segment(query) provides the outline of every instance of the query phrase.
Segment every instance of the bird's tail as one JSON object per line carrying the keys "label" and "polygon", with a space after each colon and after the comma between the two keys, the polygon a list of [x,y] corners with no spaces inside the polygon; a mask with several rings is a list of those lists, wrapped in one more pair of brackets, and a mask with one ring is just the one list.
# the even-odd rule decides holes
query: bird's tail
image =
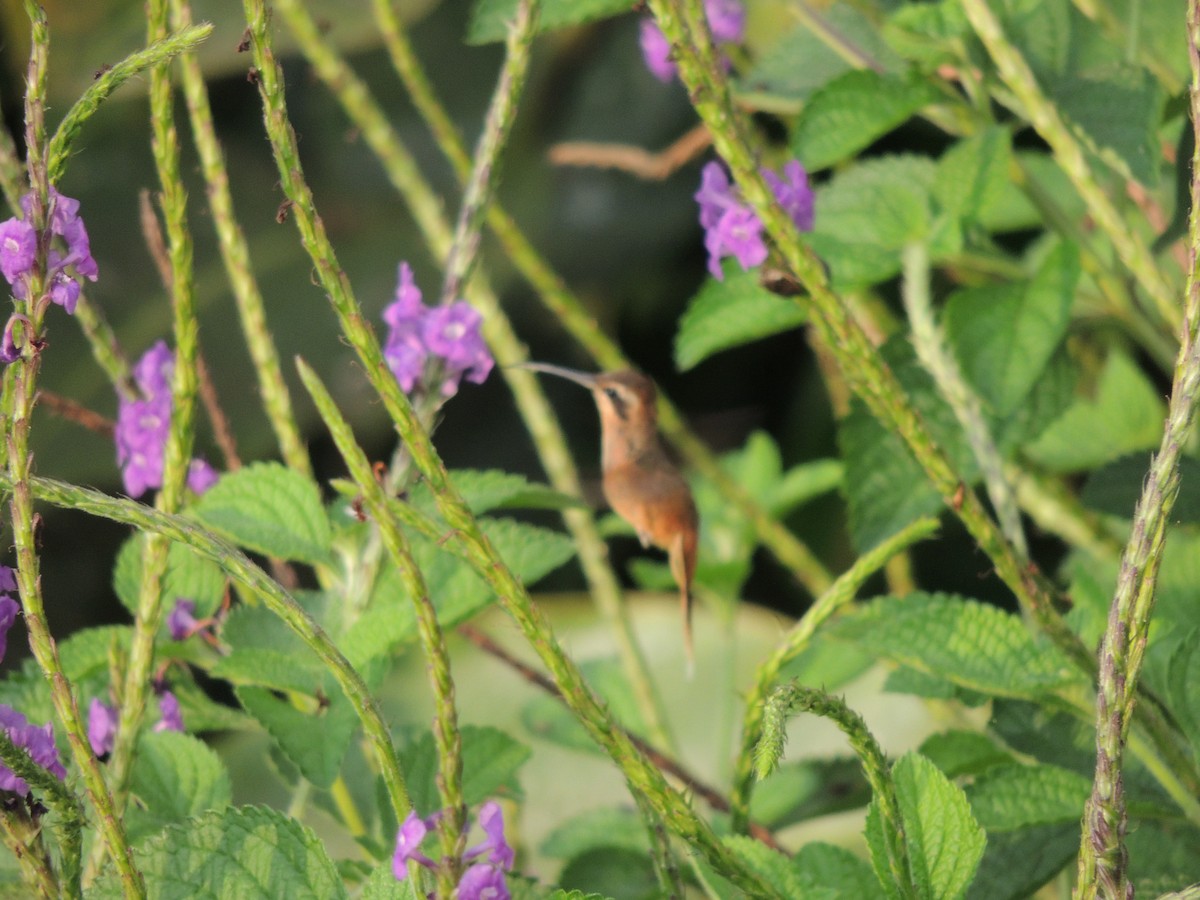
{"label": "bird's tail", "polygon": [[692,681],[695,673],[695,660],[693,643],[692,622],[693,596],[689,586],[685,585],[680,589],[683,621],[683,636],[685,655],[685,673],[688,681]]}

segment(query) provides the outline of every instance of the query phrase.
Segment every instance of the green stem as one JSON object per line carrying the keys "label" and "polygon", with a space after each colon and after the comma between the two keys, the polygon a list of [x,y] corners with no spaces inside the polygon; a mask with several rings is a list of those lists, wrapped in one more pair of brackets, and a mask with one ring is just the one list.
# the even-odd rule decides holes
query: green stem
{"label": "green stem", "polygon": [[946,345],[944,334],[935,320],[930,293],[931,270],[927,245],[917,243],[906,246],[902,254],[903,264],[902,298],[911,326],[912,341],[918,357],[957,419],[979,464],[984,483],[1005,537],[1023,560],[1028,560],[1029,553],[1013,489],[1006,477],[1001,456],[984,417],[982,405],[975,391],[967,384],[960,368]]}
{"label": "green stem", "polygon": [[463,200],[445,267],[445,279],[441,299],[442,303],[454,302],[469,279],[470,273],[478,257],[478,250],[484,218],[499,181],[499,167],[500,155],[513,125],[527,76],[532,43],[536,30],[539,7],[538,0],[519,0],[514,19],[508,26],[505,59],[485,120],[469,177],[465,186]]}
{"label": "green stem", "polygon": [[21,355],[4,373],[3,412],[7,454],[7,481],[12,492],[10,507],[17,562],[17,579],[31,650],[48,682],[57,720],[65,732],[97,816],[103,844],[118,870],[126,897],[137,898],[144,896],[142,881],[98,762],[91,750],[75,696],[63,668],[47,622],[41,589],[32,488],[32,455],[29,448],[29,434],[42,348],[41,335],[47,302],[44,298],[48,247],[47,208],[49,197],[44,110],[49,39],[44,12],[36,3],[26,2],[26,11],[33,25],[25,107],[27,166],[32,201],[29,222],[40,236],[35,264],[22,310],[29,323]]}
{"label": "green stem", "polygon": [[439,758],[437,784],[443,812],[438,824],[443,858],[437,874],[439,891],[444,897],[452,894],[461,874],[462,854],[465,846],[467,813],[462,786],[462,742],[455,703],[455,688],[443,633],[423,576],[412,555],[411,548],[393,512],[394,506],[377,478],[368,458],[356,442],[350,427],[314,371],[299,359],[297,365],[302,380],[332,436],[395,565],[405,589],[414,604],[418,633],[428,664],[436,711],[433,732]]}
{"label": "green stem", "polygon": [[[1084,831],[1079,858],[1079,877],[1074,897],[1124,897],[1128,886],[1127,857],[1124,838],[1127,816],[1122,780],[1122,765],[1154,605],[1156,581],[1171,512],[1178,494],[1180,480],[1179,460],[1192,431],[1200,389],[1200,205],[1200,179],[1195,173],[1200,161],[1200,143],[1192,158],[1192,207],[1189,242],[1192,265],[1188,277],[1181,345],[1174,374],[1166,424],[1158,452],[1153,459],[1133,518],[1131,535],[1122,558],[1118,582],[1100,652],[1100,673],[1096,708],[1097,758],[1092,793],[1084,812]],[[1189,0],[1187,21],[1192,78],[1190,99],[1193,118],[1200,113],[1200,0]]]}
{"label": "green stem", "polygon": [[[175,120],[169,57],[164,57],[150,70],[150,98],[153,154],[161,187],[160,200],[165,220],[171,276],[170,288],[176,349],[171,382],[172,405],[170,427],[164,451],[163,483],[156,499],[156,509],[175,514],[183,505],[194,434],[195,404],[197,389],[198,324],[194,307],[193,246],[187,223],[187,198],[180,169],[180,152]],[[161,537],[150,536],[144,544],[139,595],[109,770],[118,815],[125,805],[126,789],[152,684],[155,655],[155,639],[162,620],[164,601],[162,580],[166,570],[169,543]],[[148,42],[162,42],[168,34],[167,0],[147,0]]]}
{"label": "green stem", "polygon": [[[394,812],[401,820],[411,807],[396,752],[387,726],[365,682],[317,622],[280,585],[229,542],[206,531],[191,519],[161,511],[133,501],[113,498],[97,491],[35,476],[30,482],[32,491],[40,500],[130,526],[142,532],[158,535],[169,541],[187,545],[201,557],[212,561],[233,581],[258,598],[299,637],[331,672],[353,707],[375,752]],[[13,482],[10,476],[0,476],[0,489],[11,489]]]}
{"label": "green stem", "polygon": [[[246,343],[254,366],[264,410],[276,437],[283,459],[291,469],[312,477],[311,462],[298,428],[274,342],[267,323],[263,298],[251,264],[246,237],[235,215],[224,156],[215,132],[205,79],[199,60],[194,53],[186,53],[181,60],[182,85],[187,105],[193,140],[199,156],[221,257],[232,289]],[[187,28],[191,22],[190,4],[185,0],[171,0],[173,23],[176,28]]]}
{"label": "green stem", "polygon": [[890,560],[920,541],[932,536],[938,529],[937,519],[924,518],[917,520],[858,559],[806,612],[795,624],[775,651],[757,670],[754,683],[746,699],[741,745],[735,766],[733,785],[730,801],[732,818],[731,827],[735,832],[744,832],[749,825],[750,803],[755,783],[755,749],[761,739],[764,711],[768,695],[775,686],[783,667],[807,648],[819,627],[842,608],[852,602],[861,586]]}

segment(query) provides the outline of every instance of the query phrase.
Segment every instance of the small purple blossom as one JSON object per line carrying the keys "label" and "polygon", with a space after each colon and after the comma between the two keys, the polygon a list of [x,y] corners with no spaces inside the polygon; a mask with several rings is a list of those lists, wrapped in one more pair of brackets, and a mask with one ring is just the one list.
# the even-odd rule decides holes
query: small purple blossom
{"label": "small purple blossom", "polygon": [[195,458],[190,461],[187,479],[187,486],[197,495],[203,494],[217,482],[219,478],[217,471],[206,461],[201,458]]}
{"label": "small purple blossom", "polygon": [[[65,779],[66,771],[61,763],[54,739],[52,726],[48,723],[42,726],[36,726],[29,723],[21,713],[4,704],[0,704],[0,723],[13,743],[26,749],[33,761],[60,779]],[[12,791],[21,795],[29,794],[30,789],[27,783],[6,766],[0,763],[0,790]]]}
{"label": "small purple blossom", "polygon": [[396,300],[383,310],[383,319],[390,327],[384,347],[384,357],[402,389],[411,394],[422,380],[431,356],[441,360],[441,393],[448,397],[454,395],[463,376],[475,383],[483,383],[495,364],[480,333],[481,315],[464,301],[436,307],[425,307],[408,263],[400,263]]}
{"label": "small purple blossom", "polygon": [[457,900],[510,900],[511,895],[507,887],[505,872],[493,866],[485,864],[477,864],[468,868],[459,881],[456,894]]}
{"label": "small purple blossom", "polygon": [[[467,850],[463,856],[464,863],[486,856],[486,861],[473,864],[463,874],[457,887],[456,897],[460,900],[507,900],[510,896],[506,884],[505,872],[513,866],[515,853],[505,839],[503,815],[500,805],[494,801],[488,801],[479,808],[478,821],[486,836],[486,841]],[[439,865],[421,853],[420,845],[441,814],[437,813],[424,819],[411,811],[399,829],[393,861],[393,873],[400,882],[408,878],[407,862],[414,861],[432,871]]]}
{"label": "small purple blossom", "polygon": [[0,593],[18,593],[18,588],[15,569],[7,566],[0,566]]}
{"label": "small purple blossom", "polygon": [[434,822],[434,818],[424,819],[417,815],[415,811],[410,811],[398,831],[393,860],[393,874],[398,881],[404,881],[408,876],[407,864],[410,860],[431,869],[435,868],[435,862],[420,852],[419,848]]}
{"label": "small purple blossom", "polygon": [[[740,43],[744,35],[746,13],[740,0],[705,0],[704,5],[707,19],[714,41],[720,44]],[[676,67],[671,58],[671,46],[653,18],[644,18],[640,24],[639,41],[647,68],[660,82],[669,82],[675,77]],[[728,68],[729,58],[723,58],[724,65]]]}
{"label": "small purple blossom", "polygon": [[[62,195],[52,186],[49,190],[47,217],[49,235],[61,237],[66,247],[65,253],[56,248],[48,249],[45,294],[51,302],[61,306],[70,314],[74,312],[80,292],[80,278],[98,279],[98,267],[90,249],[90,242],[85,225],[79,215],[79,201]],[[24,299],[29,292],[29,281],[36,259],[37,235],[31,223],[34,197],[29,192],[20,200],[24,218],[11,218],[0,223],[0,270],[18,298]]]}
{"label": "small purple blossom", "polygon": [[[700,225],[705,229],[705,246],[708,251],[708,269],[717,280],[724,279],[720,261],[724,256],[734,256],[745,270],[764,263],[768,254],[761,221],[750,206],[744,202],[719,162],[706,163],[701,172],[701,186],[695,195],[699,208]],[[776,198],[800,231],[811,231],[814,219],[813,196],[803,165],[794,159],[784,166],[782,178],[767,169],[761,172]]]}
{"label": "small purple blossom", "polygon": [[194,616],[196,606],[193,600],[186,598],[178,598],[168,618],[167,625],[171,638],[176,641],[182,641],[192,634],[196,630],[198,623]]}
{"label": "small purple blossom", "polygon": [[104,702],[98,698],[93,698],[90,705],[88,715],[88,739],[93,752],[98,757],[102,757],[112,752],[114,744],[118,721],[116,708]]}
{"label": "small purple blossom", "polygon": [[[134,367],[133,377],[140,395],[139,400],[119,397],[115,439],[118,465],[121,469],[125,490],[130,497],[139,497],[150,489],[161,487],[164,473],[164,452],[170,429],[172,410],[171,380],[175,357],[166,342],[159,340],[147,350]],[[189,467],[188,486],[198,494],[215,484],[216,474],[206,462],[194,458]]]}
{"label": "small purple blossom", "polygon": [[20,605],[11,597],[6,594],[0,594],[0,661],[4,658],[7,648],[7,636],[20,611]]}
{"label": "small purple blossom", "polygon": [[176,696],[169,690],[163,690],[159,695],[158,700],[161,719],[154,727],[155,732],[171,731],[178,732],[185,732],[179,701]]}

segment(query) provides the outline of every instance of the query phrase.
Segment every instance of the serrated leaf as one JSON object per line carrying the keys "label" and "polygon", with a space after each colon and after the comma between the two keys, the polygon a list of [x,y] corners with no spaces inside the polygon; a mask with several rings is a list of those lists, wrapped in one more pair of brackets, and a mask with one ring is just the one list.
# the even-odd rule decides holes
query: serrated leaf
{"label": "serrated leaf", "polygon": [[900,271],[900,253],[906,244],[930,237],[933,221],[931,190],[935,171],[935,163],[927,157],[896,155],[865,160],[842,172],[816,191],[815,206],[817,213],[814,231],[807,236],[808,242],[830,267],[835,285],[842,287],[868,286],[891,277]]}
{"label": "serrated leaf", "polygon": [[[190,598],[196,605],[196,618],[211,616],[221,604],[225,586],[225,576],[216,564],[200,557],[186,545],[173,542],[169,545],[167,567],[162,586],[162,591],[168,612],[178,598]],[[113,586],[119,600],[131,613],[136,611],[141,577],[143,537],[135,534],[125,542],[119,551],[113,574]]]}
{"label": "serrated leaf", "polygon": [[141,801],[141,805],[131,805],[126,813],[126,826],[133,840],[211,810],[221,810],[232,802],[232,790],[229,775],[217,753],[197,738],[176,732],[147,732],[139,738],[137,764],[133,769],[130,790]]}
{"label": "serrated leaf", "polygon": [[597,891],[604,897],[636,898],[640,900],[649,900],[660,896],[659,884],[649,855],[625,849],[608,847],[586,851],[572,859],[565,865],[558,881],[562,888],[584,897],[583,891]]}
{"label": "serrated leaf", "polygon": [[[868,806],[864,832],[865,839],[868,847],[870,863],[878,881],[889,900],[899,900],[902,896],[900,889],[891,873],[883,820],[880,810],[878,798],[873,798]],[[906,891],[905,895],[911,892]]]}
{"label": "serrated leaf", "polygon": [[900,666],[888,674],[883,689],[885,693],[907,694],[930,699],[949,700],[954,699],[968,706],[974,707],[982,705],[989,698],[985,695],[962,687],[940,676],[906,667]]}
{"label": "serrated leaf", "polygon": [[783,854],[748,836],[736,835],[723,837],[722,843],[749,869],[759,875],[761,879],[782,897],[802,897],[822,900],[834,896],[832,891],[820,888],[806,879],[803,873],[794,868],[790,859]]}
{"label": "serrated leaf", "polygon": [[975,819],[963,790],[952,783],[932,762],[916,753],[908,753],[896,762],[892,770],[914,885],[925,900],[954,900],[964,895],[983,855],[987,839],[983,829]]}
{"label": "serrated leaf", "polygon": [[[164,900],[269,900],[281,897],[298,900],[336,900],[347,897],[346,890],[321,841],[310,829],[274,810],[259,806],[208,812],[181,825],[173,825],[134,850],[135,864],[144,877],[148,896]],[[125,895],[119,879],[110,874],[91,887],[88,900],[117,900]]]}
{"label": "serrated leaf", "polygon": [[822,888],[830,888],[836,890],[836,896],[845,900],[869,900],[886,896],[868,863],[845,848],[817,841],[813,841],[802,846],[793,858],[793,867],[806,878]]}
{"label": "serrated leaf", "polygon": [[235,684],[260,686],[279,691],[295,691],[313,695],[322,680],[324,670],[307,645],[276,616],[264,607],[254,607],[242,605],[232,610],[222,626],[222,640],[231,648],[213,667],[212,673]]}
{"label": "serrated leaf", "polygon": [[[852,69],[852,63],[831,46],[825,37],[802,25],[785,33],[757,57],[751,70],[739,80],[737,94],[752,106],[759,104],[773,111],[792,108],[796,109],[818,89]],[[901,70],[906,63],[883,40],[875,23],[851,4],[835,4],[820,12],[824,25],[869,56],[885,72],[893,73]]]}
{"label": "serrated leaf", "polygon": [[[1147,476],[1152,455],[1141,453],[1122,457],[1103,466],[1089,475],[1080,496],[1084,505],[1105,514],[1131,520]],[[1171,514],[1171,522],[1187,524],[1200,523],[1200,460],[1186,456],[1179,458],[1180,486]]]}
{"label": "serrated leaf", "polygon": [[[472,512],[477,515],[499,509],[563,509],[584,506],[582,501],[557,491],[547,485],[532,482],[521,475],[500,470],[480,470],[454,469],[449,474],[454,487],[460,494]],[[410,502],[423,512],[436,513],[436,505],[426,484],[422,482],[413,490]]]}
{"label": "serrated leaf", "polygon": [[[520,792],[515,772],[532,756],[529,747],[494,727],[462,726],[463,794],[467,806],[474,806],[499,793],[518,797]],[[429,815],[441,807],[435,780],[437,771],[438,757],[432,734],[427,732],[402,752],[401,763],[413,807],[422,815]]]}
{"label": "serrated leaf", "polygon": [[616,847],[646,854],[650,848],[645,827],[638,815],[631,809],[603,808],[588,811],[573,817],[556,827],[544,840],[539,849],[542,855],[560,859],[565,859],[599,847]]}
{"label": "serrated leaf", "polygon": [[707,279],[690,303],[680,320],[674,347],[677,367],[682,371],[690,369],[715,353],[799,326],[808,318],[804,309],[792,299],[781,297],[761,287],[756,271],[744,272],[739,265],[727,265],[723,281],[712,278]]}
{"label": "serrated leaf", "polygon": [[1080,840],[1078,822],[1071,825],[1038,826],[1011,832],[989,833],[987,848],[967,895],[968,900],[1025,900],[1033,895],[1073,860],[1078,852]]}
{"label": "serrated leaf", "polygon": [[932,735],[921,744],[919,753],[932,761],[949,777],[954,778],[965,775],[979,775],[995,767],[1012,763],[1013,757],[988,737],[978,732],[962,730],[953,730]]}
{"label": "serrated leaf", "polygon": [[1172,713],[1195,749],[1200,754],[1200,629],[1191,629],[1183,634],[1169,660],[1168,677]]}
{"label": "serrated leaf", "polygon": [[[358,665],[389,652],[398,645],[416,639],[415,612],[395,566],[387,559],[373,591],[370,605],[349,630],[337,640],[339,647],[352,663]],[[481,611],[493,601],[494,593],[463,559],[422,536],[410,535],[413,556],[425,579],[427,589],[443,629],[451,628]],[[570,559],[576,551],[571,539],[562,533],[508,519],[485,518],[479,520],[480,526],[506,564],[527,585],[531,585]]]}
{"label": "serrated leaf", "polygon": [[830,636],[849,641],[879,656],[943,678],[963,687],[998,696],[1035,698],[1082,679],[1067,657],[1046,641],[1036,641],[1018,617],[987,604],[952,595],[915,593],[906,596],[871,601],[830,626]]}
{"label": "serrated leaf", "polygon": [[938,100],[939,96],[930,83],[917,76],[898,77],[882,74],[871,69],[855,69],[844,74],[817,90],[806,103],[795,125],[791,140],[792,153],[813,173],[852,156],[906,121],[921,108]]}
{"label": "serrated leaf", "polygon": [[197,501],[191,511],[203,524],[246,548],[275,558],[319,564],[330,560],[332,538],[330,526],[316,484],[296,472],[276,463],[256,463],[234,472],[227,473]]}
{"label": "serrated leaf", "polygon": [[[538,32],[595,21],[627,11],[633,7],[635,0],[544,0],[539,5]],[[519,0],[476,0],[472,12],[467,35],[468,44],[482,44],[505,40],[508,24],[515,19]]]}
{"label": "serrated leaf", "polygon": [[1026,398],[1065,335],[1080,273],[1078,249],[1073,244],[1061,243],[1046,258],[1034,278],[1024,284],[1016,282],[957,291],[948,303],[945,315],[946,333],[966,377],[997,414],[1003,416],[1014,412]]}
{"label": "serrated leaf", "polygon": [[276,745],[310,782],[319,787],[329,788],[337,776],[343,758],[358,725],[357,715],[337,684],[329,677],[327,687],[321,692],[323,701],[313,711],[306,711],[268,690],[251,686],[237,687],[235,692],[244,709],[262,725]]}
{"label": "serrated leaf", "polygon": [[952,219],[970,222],[983,221],[995,210],[1007,186],[1011,181],[1012,154],[1010,133],[999,126],[986,129],[971,137],[958,142],[939,158],[932,188],[933,196],[943,215]]}
{"label": "serrated leaf", "polygon": [[397,881],[394,874],[391,861],[388,861],[376,867],[365,881],[360,900],[424,900],[414,883],[414,879],[409,878],[404,881]]}
{"label": "serrated leaf", "polygon": [[1162,397],[1136,365],[1123,352],[1111,350],[1095,388],[1095,398],[1080,397],[1025,450],[1034,461],[1056,472],[1072,472],[1092,468],[1131,452],[1157,447],[1161,436],[1165,413]]}
{"label": "serrated leaf", "polygon": [[1070,770],[1048,765],[1027,766],[1014,763],[993,768],[975,780],[966,792],[977,820],[988,831],[1010,831],[1034,825],[1076,823],[1081,819],[1084,805],[1091,791],[1091,780]]}
{"label": "serrated leaf", "polygon": [[1165,99],[1157,80],[1142,66],[1116,64],[1106,70],[1056,78],[1047,85],[1048,93],[1069,122],[1074,125],[1085,142],[1120,173],[1149,186],[1158,184],[1158,159],[1157,131]]}

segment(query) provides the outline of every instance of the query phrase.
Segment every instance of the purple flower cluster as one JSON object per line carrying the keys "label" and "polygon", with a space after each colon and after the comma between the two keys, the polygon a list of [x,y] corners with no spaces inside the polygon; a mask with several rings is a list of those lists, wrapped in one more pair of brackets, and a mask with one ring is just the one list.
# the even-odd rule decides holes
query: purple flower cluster
{"label": "purple flower cluster", "polygon": [[[70,314],[74,312],[81,288],[79,278],[85,277],[94,282],[98,276],[98,267],[90,251],[90,241],[83,221],[78,214],[80,202],[62,195],[52,186],[49,191],[49,208],[46,215],[50,234],[61,237],[66,247],[65,253],[54,247],[48,250],[46,291],[50,301],[61,306]],[[36,261],[38,236],[31,223],[33,196],[31,192],[20,200],[24,218],[13,217],[0,223],[0,270],[18,298],[24,299],[28,296],[29,283]]]}
{"label": "purple flower cluster", "polygon": [[[743,38],[745,26],[745,11],[740,0],[705,0],[704,4],[706,15],[714,40],[718,43],[739,43]],[[676,68],[671,58],[671,47],[665,36],[652,18],[644,18],[640,27],[640,44],[647,67],[654,76],[664,83],[670,82],[676,76]]]}
{"label": "purple flower cluster", "polygon": [[[118,462],[127,494],[136,499],[149,489],[161,487],[163,481],[164,453],[171,422],[172,400],[170,384],[174,362],[173,354],[164,341],[159,341],[146,351],[134,368],[134,379],[142,399],[130,400],[120,396],[115,435]],[[186,483],[196,494],[202,493],[217,481],[217,473],[203,459],[192,459]]]}
{"label": "purple flower cluster", "polygon": [[[705,245],[709,255],[708,267],[712,275],[719,280],[724,279],[720,261],[724,256],[734,256],[746,271],[766,261],[768,251],[763,236],[764,225],[750,206],[745,203],[720,163],[713,161],[704,166],[701,173],[701,185],[695,196],[700,208],[700,222],[705,231]],[[812,231],[814,218],[813,197],[804,166],[794,159],[783,166],[783,178],[764,168],[762,174],[776,199],[801,231]]]}
{"label": "purple flower cluster", "polygon": [[462,378],[481,384],[491,371],[494,361],[480,333],[481,315],[464,300],[435,308],[423,305],[421,291],[416,286],[408,263],[401,263],[395,300],[383,310],[383,317],[389,328],[383,355],[403,390],[411,394],[425,374],[426,366],[431,357],[441,360],[441,393],[447,397],[455,395]]}
{"label": "purple flower cluster", "polygon": [[[31,725],[23,715],[5,704],[0,704],[0,725],[14,744],[27,750],[33,761],[62,780],[66,777],[55,743],[52,725],[48,723],[42,726]],[[5,655],[7,634],[19,611],[19,604],[8,594],[18,592],[14,571],[8,567],[0,566],[0,614],[0,660]],[[0,790],[11,791],[23,796],[30,792],[29,784],[0,762]]]}
{"label": "purple flower cluster", "polygon": [[[102,757],[112,752],[118,725],[118,711],[116,707],[94,697],[89,707],[88,720],[88,738],[93,753],[98,757]],[[179,702],[175,695],[165,688],[160,688],[158,696],[160,719],[152,729],[157,732],[166,731],[184,732],[184,727]]]}
{"label": "purple flower cluster", "polygon": [[[510,896],[507,886],[505,872],[513,867],[515,853],[505,840],[503,816],[499,803],[489,800],[480,807],[477,821],[487,837],[482,843],[466,851],[463,858],[468,862],[486,857],[486,861],[476,862],[469,866],[460,878],[456,893],[457,900],[509,900]],[[422,819],[414,812],[410,812],[399,829],[393,861],[393,873],[400,882],[408,877],[407,862],[412,861],[432,870],[437,868],[437,864],[419,851],[421,843],[440,817],[441,813]]]}

